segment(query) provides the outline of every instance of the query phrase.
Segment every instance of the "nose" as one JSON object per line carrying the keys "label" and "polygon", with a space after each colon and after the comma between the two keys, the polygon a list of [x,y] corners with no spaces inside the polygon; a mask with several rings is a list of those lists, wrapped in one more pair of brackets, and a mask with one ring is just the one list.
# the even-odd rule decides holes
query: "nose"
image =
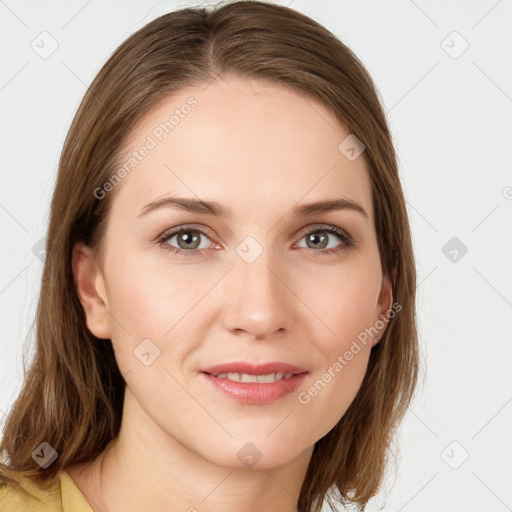
{"label": "nose", "polygon": [[291,279],[283,263],[272,257],[270,250],[264,250],[254,261],[249,262],[237,254],[229,277],[224,284],[223,293],[222,315],[226,330],[238,336],[251,336],[255,339],[268,339],[282,336],[291,329],[294,316],[294,311],[299,301],[294,295],[288,282]]}

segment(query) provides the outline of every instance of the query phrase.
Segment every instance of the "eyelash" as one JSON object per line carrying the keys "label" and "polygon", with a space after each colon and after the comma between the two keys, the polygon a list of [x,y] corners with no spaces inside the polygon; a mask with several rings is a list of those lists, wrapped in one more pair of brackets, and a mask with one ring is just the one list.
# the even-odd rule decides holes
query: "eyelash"
{"label": "eyelash", "polygon": [[[327,249],[316,251],[313,249],[309,249],[317,255],[325,255],[339,253],[349,249],[354,246],[354,240],[344,231],[334,226],[327,225],[313,229],[304,233],[299,240],[302,240],[305,236],[320,232],[327,232],[337,235],[343,243],[335,248]],[[185,256],[203,255],[204,249],[184,250],[170,245],[166,242],[171,238],[184,232],[197,232],[209,238],[207,233],[201,229],[194,227],[185,227],[187,226],[167,231],[158,237],[158,244],[166,251]]]}

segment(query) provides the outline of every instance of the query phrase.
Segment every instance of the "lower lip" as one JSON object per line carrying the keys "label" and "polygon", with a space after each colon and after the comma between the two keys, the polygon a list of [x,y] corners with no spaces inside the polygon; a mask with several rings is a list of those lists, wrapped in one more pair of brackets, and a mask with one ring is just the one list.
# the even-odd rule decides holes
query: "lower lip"
{"label": "lower lip", "polygon": [[202,374],[213,387],[239,402],[250,404],[264,404],[271,403],[283,398],[297,390],[304,380],[308,373],[300,374],[271,383],[244,383],[230,380],[226,378],[218,378],[210,374],[202,372]]}

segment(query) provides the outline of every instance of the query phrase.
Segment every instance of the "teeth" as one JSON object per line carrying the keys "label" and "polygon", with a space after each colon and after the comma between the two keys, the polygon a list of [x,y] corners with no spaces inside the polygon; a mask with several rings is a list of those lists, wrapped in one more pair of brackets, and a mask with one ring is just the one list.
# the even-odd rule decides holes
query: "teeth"
{"label": "teeth", "polygon": [[282,373],[278,372],[280,373],[275,373],[263,375],[254,375],[235,373],[223,373],[216,376],[218,378],[224,379],[228,379],[233,381],[249,383],[272,383],[282,379],[289,378],[294,375],[290,373]]}
{"label": "teeth", "polygon": [[263,375],[259,375],[257,376],[258,382],[263,383],[269,383],[274,382],[278,380],[280,380],[284,377],[284,373],[273,373],[275,374]]}

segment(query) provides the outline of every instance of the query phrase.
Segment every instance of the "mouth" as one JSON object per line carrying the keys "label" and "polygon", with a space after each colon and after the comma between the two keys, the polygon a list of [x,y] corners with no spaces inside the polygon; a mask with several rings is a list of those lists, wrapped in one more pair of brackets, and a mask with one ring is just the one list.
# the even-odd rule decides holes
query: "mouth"
{"label": "mouth", "polygon": [[294,373],[286,373],[278,372],[280,373],[263,374],[259,375],[255,375],[243,373],[230,373],[208,374],[220,379],[225,379],[236,382],[251,383],[271,383],[288,378],[293,377]]}
{"label": "mouth", "polygon": [[249,404],[262,404],[274,402],[290,394],[298,388],[309,372],[304,369],[294,365],[279,362],[256,365],[243,362],[218,365],[204,369],[200,372],[215,389],[239,402]]}
{"label": "mouth", "polygon": [[254,364],[247,362],[232,362],[211,366],[200,371],[216,376],[228,374],[235,374],[253,376],[266,376],[275,374],[282,375],[294,375],[307,372],[306,369],[288,363],[280,362],[272,362],[261,364]]}

